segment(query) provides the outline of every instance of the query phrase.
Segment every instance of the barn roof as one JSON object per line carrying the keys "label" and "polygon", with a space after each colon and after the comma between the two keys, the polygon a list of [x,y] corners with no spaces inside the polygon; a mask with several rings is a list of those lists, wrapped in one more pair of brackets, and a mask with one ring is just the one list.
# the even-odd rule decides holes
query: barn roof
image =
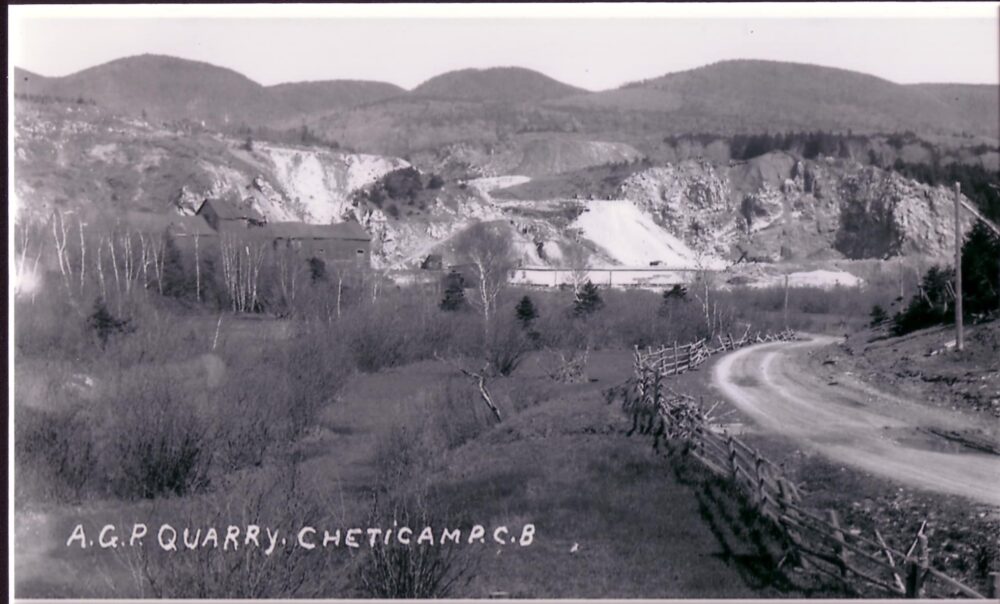
{"label": "barn roof", "polygon": [[133,232],[153,234],[162,234],[165,230],[174,235],[183,236],[214,236],[218,234],[207,223],[203,218],[196,216],[191,216],[169,213],[162,213],[135,211],[125,211],[120,217],[121,224]]}
{"label": "barn roof", "polygon": [[262,222],[264,219],[258,212],[251,207],[243,207],[237,206],[232,200],[217,198],[205,199],[196,213],[201,214],[204,208],[210,205],[220,219],[227,220],[249,219]]}
{"label": "barn roof", "polygon": [[273,238],[296,239],[332,239],[366,241],[370,241],[371,237],[360,224],[353,222],[347,222],[324,225],[308,224],[296,222],[280,222],[276,223],[269,223],[260,230]]}

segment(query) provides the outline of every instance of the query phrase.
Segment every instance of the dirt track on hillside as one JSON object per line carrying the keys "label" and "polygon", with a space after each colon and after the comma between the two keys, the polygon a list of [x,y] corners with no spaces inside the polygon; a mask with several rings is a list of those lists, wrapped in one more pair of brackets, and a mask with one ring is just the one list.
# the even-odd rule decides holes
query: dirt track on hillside
{"label": "dirt track on hillside", "polygon": [[894,396],[844,373],[822,366],[811,353],[838,340],[827,336],[811,336],[808,341],[764,344],[743,349],[721,358],[712,371],[712,383],[730,401],[766,430],[787,436],[817,450],[829,458],[914,487],[961,496],[1000,507],[1000,456],[977,452],[928,433],[928,429],[974,433],[980,429],[971,419]]}

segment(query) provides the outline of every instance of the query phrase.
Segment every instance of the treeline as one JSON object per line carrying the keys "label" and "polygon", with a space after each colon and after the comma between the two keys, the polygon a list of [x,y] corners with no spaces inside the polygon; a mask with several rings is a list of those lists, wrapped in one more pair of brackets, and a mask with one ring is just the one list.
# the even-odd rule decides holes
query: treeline
{"label": "treeline", "polygon": [[75,98],[71,98],[48,95],[17,93],[14,94],[15,99],[40,104],[70,104],[96,106],[97,104],[96,100],[79,96]]}
{"label": "treeline", "polygon": [[[662,142],[674,148],[683,143],[694,143],[705,147],[716,142],[722,142],[728,145],[731,159],[744,161],[775,151],[793,152],[807,159],[814,159],[820,156],[850,157],[851,146],[857,147],[870,145],[873,137],[868,135],[857,135],[850,131],[843,133],[820,131],[743,134],[724,136],[706,133],[665,137]],[[901,145],[901,141],[919,141],[913,133],[888,136]]]}
{"label": "treeline", "polygon": [[328,139],[318,134],[303,124],[300,128],[278,129],[264,126],[252,127],[245,124],[223,133],[241,138],[250,143],[250,148],[254,140],[280,144],[302,145],[337,150],[341,149],[341,144],[335,140]]}
{"label": "treeline", "polygon": [[425,197],[429,193],[441,189],[445,183],[444,179],[436,174],[425,175],[412,166],[391,171],[381,177],[362,191],[357,194],[360,199],[367,201],[386,212],[390,216],[397,219],[400,215],[399,203],[411,207],[410,212],[417,210],[422,211],[426,209],[427,203]]}
{"label": "treeline", "polygon": [[[961,258],[963,309],[963,314],[970,319],[992,316],[1000,312],[1000,237],[981,221],[977,222],[964,241]],[[954,268],[935,266],[929,269],[922,279],[917,292],[904,309],[892,317],[890,329],[894,335],[903,335],[921,329],[954,321],[956,292]],[[877,326],[889,320],[888,313],[880,306],[876,305],[871,312],[872,325]]]}
{"label": "treeline", "polygon": [[937,161],[928,164],[906,163],[899,159],[894,162],[892,169],[905,177],[934,186],[940,185],[951,186],[956,182],[960,183],[962,193],[972,201],[987,218],[995,222],[1000,221],[1000,191],[996,187],[1000,186],[1000,173],[986,169],[978,165],[967,165],[954,162],[943,164]]}
{"label": "treeline", "polygon": [[[730,159],[744,161],[775,151],[782,151],[794,153],[806,159],[815,159],[821,156],[848,158],[861,153],[861,160],[871,165],[892,170],[908,178],[934,186],[942,185],[949,186],[956,182],[961,184],[962,192],[992,221],[1000,220],[1000,174],[981,165],[961,163],[955,155],[952,161],[946,161],[942,151],[912,132],[865,135],[821,131],[784,133],[740,134],[729,137],[706,133],[664,137],[663,143],[674,148],[684,144],[694,144],[705,147],[717,142],[728,144]],[[910,145],[920,146],[929,153],[930,162],[910,163],[898,157],[893,162],[891,155],[887,160],[876,151],[875,144],[880,141],[897,152]],[[963,151],[979,156],[998,149],[981,143],[973,147],[964,147]]]}
{"label": "treeline", "polygon": [[732,159],[747,160],[774,151],[786,151],[800,153],[804,159],[815,159],[820,156],[850,157],[850,144],[861,145],[869,143],[868,137],[851,133],[844,134],[821,131],[768,134],[738,135],[732,137],[730,144]]}

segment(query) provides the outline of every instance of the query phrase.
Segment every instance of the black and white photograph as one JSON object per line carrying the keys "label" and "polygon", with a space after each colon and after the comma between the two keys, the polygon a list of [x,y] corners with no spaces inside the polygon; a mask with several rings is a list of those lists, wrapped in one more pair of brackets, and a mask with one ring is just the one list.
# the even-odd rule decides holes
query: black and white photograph
{"label": "black and white photograph", "polygon": [[993,599],[1000,597],[1000,3],[835,3],[215,4],[16,5],[7,7],[8,443],[8,594],[17,600],[674,599],[678,600]]}

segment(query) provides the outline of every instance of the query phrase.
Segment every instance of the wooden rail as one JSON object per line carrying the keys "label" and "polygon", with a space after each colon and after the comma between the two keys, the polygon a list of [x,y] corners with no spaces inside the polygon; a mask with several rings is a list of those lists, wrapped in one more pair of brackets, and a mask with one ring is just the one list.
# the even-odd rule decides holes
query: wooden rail
{"label": "wooden rail", "polygon": [[660,347],[656,349],[648,346],[645,351],[636,346],[634,350],[634,364],[637,377],[645,370],[656,371],[665,376],[683,373],[700,365],[713,355],[734,350],[754,344],[777,341],[788,341],[797,339],[795,332],[788,330],[778,333],[763,334],[759,331],[751,335],[749,326],[738,341],[731,334],[717,335],[715,339],[717,346],[703,338],[695,342],[682,345],[675,344]]}
{"label": "wooden rail", "polygon": [[986,598],[982,594],[931,566],[924,522],[907,553],[890,547],[876,528],[873,539],[843,528],[835,513],[820,514],[807,508],[797,487],[785,477],[781,468],[758,451],[713,423],[710,412],[692,397],[672,391],[664,378],[694,368],[712,354],[762,342],[795,339],[794,332],[749,336],[749,330],[738,340],[729,336],[719,337],[720,347],[711,349],[704,340],[684,345],[665,346],[658,349],[635,350],[635,376],[622,385],[609,391],[609,399],[621,398],[623,410],[633,419],[629,435],[636,432],[651,436],[656,449],[665,440],[679,445],[712,473],[731,481],[744,495],[749,503],[764,518],[775,525],[784,537],[789,558],[808,562],[810,568],[853,587],[858,581],[898,597],[955,597]]}

